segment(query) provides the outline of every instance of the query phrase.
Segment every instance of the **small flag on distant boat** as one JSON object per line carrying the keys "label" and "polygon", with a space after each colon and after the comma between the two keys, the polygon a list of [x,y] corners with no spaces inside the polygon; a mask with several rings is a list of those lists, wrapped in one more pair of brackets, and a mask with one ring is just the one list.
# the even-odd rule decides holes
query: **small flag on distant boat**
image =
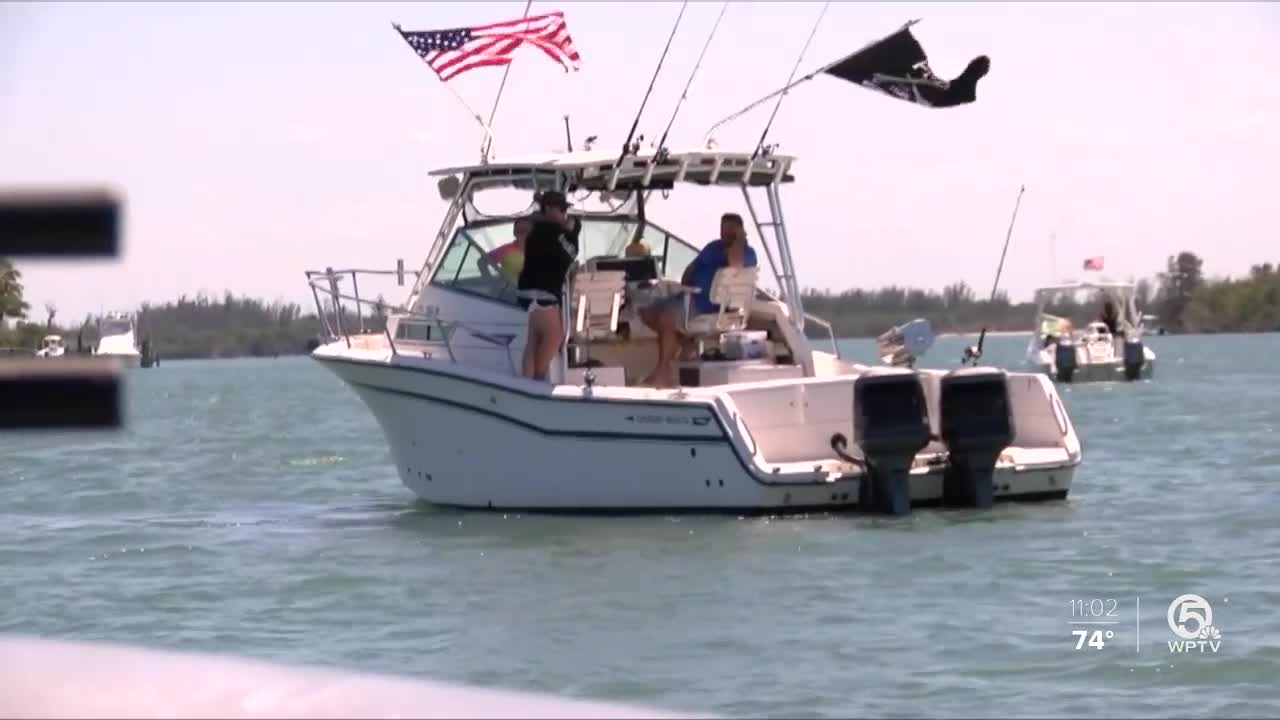
{"label": "small flag on distant boat", "polygon": [[979,80],[989,72],[990,60],[985,54],[974,58],[960,75],[950,81],[941,80],[930,68],[927,56],[921,45],[911,32],[909,23],[896,32],[877,41],[824,69],[825,73],[921,106],[939,108],[951,107],[974,102],[976,98],[976,86]]}
{"label": "small flag on distant boat", "polygon": [[1083,267],[1084,271],[1103,271],[1104,259],[1101,255],[1096,257],[1091,257],[1084,260]]}
{"label": "small flag on distant boat", "polygon": [[445,81],[473,68],[506,65],[511,62],[513,53],[525,43],[532,45],[565,68],[566,72],[580,69],[581,58],[568,31],[563,12],[557,11],[508,21],[471,27],[421,31],[404,31],[398,24],[393,25],[415,52]]}

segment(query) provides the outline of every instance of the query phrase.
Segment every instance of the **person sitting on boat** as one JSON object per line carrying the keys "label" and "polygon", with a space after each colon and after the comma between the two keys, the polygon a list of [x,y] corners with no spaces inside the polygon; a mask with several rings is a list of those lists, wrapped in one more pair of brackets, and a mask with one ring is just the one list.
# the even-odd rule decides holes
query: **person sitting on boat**
{"label": "person sitting on boat", "polygon": [[[690,299],[689,310],[690,315],[716,313],[720,308],[710,300],[711,287],[717,272],[726,267],[754,267],[758,264],[755,251],[747,242],[745,227],[741,216],[735,213],[725,213],[721,218],[719,238],[707,244],[684,271],[681,284],[698,289]],[[684,317],[684,298],[678,295],[648,307],[640,312],[641,320],[657,334],[658,358],[656,368],[639,384],[665,386],[674,385],[674,361],[689,341],[678,330]]]}
{"label": "person sitting on boat", "polygon": [[522,362],[522,376],[546,381],[554,357],[559,351],[564,332],[560,308],[563,301],[563,289],[567,274],[577,259],[580,223],[567,213],[571,205],[563,193],[556,191],[545,191],[538,197],[539,211],[532,218],[529,232],[524,242],[524,261],[517,279],[518,290],[537,293],[541,297],[521,297],[519,302],[528,312],[528,330]]}
{"label": "person sitting on boat", "polygon": [[516,220],[513,224],[513,239],[509,242],[491,250],[486,256],[488,261],[498,268],[503,278],[513,284],[517,282],[525,260],[525,242],[532,226],[531,218],[523,217]]}

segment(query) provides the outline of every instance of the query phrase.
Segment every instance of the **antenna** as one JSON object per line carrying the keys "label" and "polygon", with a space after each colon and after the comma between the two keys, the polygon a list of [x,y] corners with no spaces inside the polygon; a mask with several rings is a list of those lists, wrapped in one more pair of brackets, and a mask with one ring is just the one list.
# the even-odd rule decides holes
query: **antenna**
{"label": "antenna", "polygon": [[[1021,199],[1025,190],[1025,183],[1020,188],[1007,232],[991,294],[990,302],[994,302],[999,287],[999,283],[1019,208]],[[976,347],[966,347],[962,360],[962,364],[975,364],[981,355],[987,329],[984,324]]]}
{"label": "antenna", "polygon": [[831,2],[825,2],[822,8],[788,78],[788,87],[783,89],[780,94],[770,117],[761,135],[756,148],[753,153],[753,158],[759,155],[764,146],[764,142],[783,101],[788,93],[789,87],[792,83],[805,54]]}
{"label": "antenna", "polygon": [[[492,127],[496,114],[497,109],[511,68],[512,63],[508,62],[505,66],[498,90],[497,91],[486,128],[487,130]],[[491,132],[486,132],[485,138],[482,143],[481,154],[481,159],[482,163],[487,163],[492,146],[493,136]],[[527,19],[532,4],[532,0],[527,0],[522,17]]]}
{"label": "antenna", "polygon": [[628,135],[616,164],[620,164],[630,150],[631,144],[640,120],[655,83],[688,4],[688,0],[684,0],[667,42],[648,87]]}
{"label": "antenna", "polygon": [[689,90],[721,21],[729,5],[728,0],[722,3],[722,7],[704,45],[668,123],[657,145],[660,153],[665,147],[666,139],[680,109],[687,96]]}
{"label": "antenna", "polygon": [[567,152],[572,153],[573,151],[573,146],[569,120],[570,120],[569,115],[563,115],[565,131]]}

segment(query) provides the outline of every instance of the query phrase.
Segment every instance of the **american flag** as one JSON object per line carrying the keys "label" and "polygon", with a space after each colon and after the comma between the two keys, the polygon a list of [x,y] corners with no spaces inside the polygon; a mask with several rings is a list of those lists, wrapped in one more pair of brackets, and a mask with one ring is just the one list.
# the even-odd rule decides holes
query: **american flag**
{"label": "american flag", "polygon": [[446,81],[466,71],[477,67],[506,65],[511,62],[514,51],[525,43],[531,44],[564,67],[566,71],[580,69],[581,59],[568,32],[562,11],[556,11],[510,21],[472,27],[424,31],[403,31],[397,24],[396,28],[417,54],[425,60],[442,81]]}
{"label": "american flag", "polygon": [[1096,257],[1091,257],[1084,260],[1083,269],[1087,271],[1099,271],[1103,270],[1104,260],[1102,256],[1098,256]]}

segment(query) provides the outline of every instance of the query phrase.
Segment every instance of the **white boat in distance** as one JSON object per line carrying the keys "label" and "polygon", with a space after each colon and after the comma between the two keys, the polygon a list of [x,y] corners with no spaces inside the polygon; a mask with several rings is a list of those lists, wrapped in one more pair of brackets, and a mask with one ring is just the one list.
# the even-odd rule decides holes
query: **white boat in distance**
{"label": "white boat in distance", "polygon": [[[1114,382],[1152,379],[1156,355],[1143,341],[1143,316],[1136,307],[1136,289],[1133,283],[1102,281],[1096,282],[1080,281],[1039,288],[1035,292],[1036,324],[1027,351],[1027,363],[1033,370],[1044,373],[1061,382]],[[1097,319],[1087,323],[1083,329],[1076,330],[1069,319],[1045,313],[1048,305],[1067,296],[1078,301],[1083,294],[1086,304],[1096,304],[1100,311]],[[1108,306],[1113,313],[1108,316]]]}
{"label": "white boat in distance", "polygon": [[134,316],[126,312],[113,311],[98,319],[98,328],[99,340],[93,351],[94,356],[110,358],[119,362],[126,368],[139,367],[142,357],[136,338],[136,324]]}
{"label": "white boat in distance", "polygon": [[[508,510],[615,512],[725,511],[739,513],[852,509],[901,515],[922,504],[986,507],[995,501],[1066,498],[1081,455],[1081,444],[1051,380],[1042,374],[969,367],[948,372],[865,366],[843,359],[832,335],[829,352],[813,348],[805,328],[831,326],[804,311],[779,190],[792,182],[795,158],[767,153],[695,150],[633,154],[581,151],[437,170],[441,195],[452,202],[405,305],[390,314],[384,333],[365,333],[358,274],[405,275],[402,262],[396,271],[327,270],[307,272],[327,337],[311,355],[354,390],[378,420],[403,483],[425,501],[446,506]],[[657,389],[635,385],[655,364],[655,339],[634,313],[653,294],[684,293],[679,279],[699,248],[651,220],[645,200],[651,190],[707,193],[706,206],[719,208],[724,195],[711,189],[737,187],[744,196],[776,290],[758,287],[756,270],[721,270],[710,291],[721,312],[692,318],[686,331],[712,350],[680,367],[681,388]],[[571,193],[581,225],[579,265],[566,284],[565,345],[546,383],[525,379],[517,372],[527,321],[515,288],[485,256],[510,238],[516,214],[484,215],[477,210],[477,195],[514,188],[529,193],[550,187]],[[649,258],[623,258],[625,245],[639,237],[653,250]],[[611,200],[614,207],[594,210],[584,207],[593,196]],[[760,216],[753,192],[765,194],[768,216]],[[343,315],[344,301],[357,312]],[[719,209],[707,215],[713,228]]]}

